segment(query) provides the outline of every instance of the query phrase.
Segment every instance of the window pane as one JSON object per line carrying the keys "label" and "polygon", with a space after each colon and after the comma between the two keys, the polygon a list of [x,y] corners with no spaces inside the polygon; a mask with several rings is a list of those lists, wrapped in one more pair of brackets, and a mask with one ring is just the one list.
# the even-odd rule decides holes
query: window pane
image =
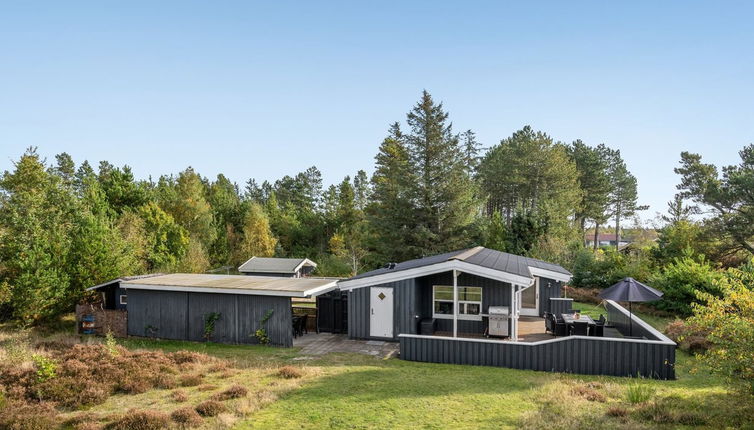
{"label": "window pane", "polygon": [[471,315],[479,315],[481,306],[477,303],[467,303],[466,306],[466,312],[464,313]]}
{"label": "window pane", "polygon": [[470,301],[482,301],[482,287],[464,287],[459,289],[459,300]]}
{"label": "window pane", "polygon": [[453,300],[453,288],[451,287],[446,287],[438,286],[436,287],[435,288],[435,300]]}
{"label": "window pane", "polygon": [[436,301],[435,304],[435,313],[438,314],[443,314],[452,315],[452,310],[453,306],[452,302],[444,302]]}

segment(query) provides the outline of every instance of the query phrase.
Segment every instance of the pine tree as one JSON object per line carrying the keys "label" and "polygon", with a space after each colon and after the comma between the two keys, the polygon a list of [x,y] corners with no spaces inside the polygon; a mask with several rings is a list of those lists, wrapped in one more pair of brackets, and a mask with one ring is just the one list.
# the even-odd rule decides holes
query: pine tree
{"label": "pine tree", "polygon": [[47,319],[71,308],[73,304],[63,299],[70,296],[70,276],[66,269],[70,248],[69,241],[72,234],[72,219],[77,210],[76,202],[70,190],[63,185],[60,178],[50,174],[34,148],[29,148],[16,164],[13,172],[6,171],[0,180],[0,258],[2,262],[0,286],[0,305],[14,317],[25,323],[34,323]]}
{"label": "pine tree", "polygon": [[411,236],[422,254],[434,254],[462,247],[467,244],[466,231],[473,222],[476,211],[475,187],[468,175],[463,152],[457,135],[453,134],[451,125],[441,103],[435,103],[430,94],[425,89],[421,99],[407,116],[407,122],[411,131],[405,138],[411,168],[416,174],[417,181],[410,183],[411,194],[415,200],[414,217],[416,223]]}
{"label": "pine tree", "polygon": [[[531,224],[535,220],[539,223],[546,223],[550,239],[568,242],[574,238],[573,217],[581,195],[577,178],[577,167],[568,155],[566,147],[555,142],[546,133],[536,132],[528,125],[490,149],[483,158],[479,167],[479,177],[483,191],[488,195],[487,212],[490,215],[499,210],[506,222],[506,226],[511,229],[514,218],[527,221],[523,225]],[[520,248],[530,249],[528,244]],[[527,238],[535,237],[526,233]]]}
{"label": "pine tree", "polygon": [[471,130],[468,130],[461,134],[464,163],[468,174],[471,176],[475,175],[480,162],[481,144],[477,141],[475,133]]}
{"label": "pine tree", "polygon": [[616,155],[610,169],[610,176],[612,183],[612,188],[610,196],[610,202],[612,209],[612,214],[615,221],[615,232],[616,248],[620,246],[621,228],[621,221],[628,217],[633,216],[637,211],[646,210],[649,206],[638,205],[638,199],[637,180],[628,170],[625,163],[620,156],[619,151],[615,151]]}
{"label": "pine tree", "polygon": [[354,178],[354,182],[355,202],[357,208],[361,211],[365,210],[370,200],[371,196],[371,192],[369,180],[367,175],[364,170],[359,170]]}
{"label": "pine tree", "polygon": [[586,221],[604,222],[608,208],[611,183],[608,175],[609,161],[603,156],[604,152],[600,147],[594,148],[585,144],[580,140],[575,140],[568,148],[568,154],[575,164],[578,173],[579,185],[581,190],[579,202],[575,212],[575,220],[580,229],[582,236],[585,230]]}
{"label": "pine tree", "polygon": [[375,171],[372,177],[372,202],[367,208],[367,213],[374,240],[371,246],[376,252],[376,260],[372,264],[379,264],[388,261],[400,261],[412,258],[419,253],[409,238],[409,233],[412,229],[415,221],[413,217],[414,205],[411,194],[410,184],[416,180],[414,172],[411,168],[403,134],[398,123],[394,123],[390,127],[388,135],[383,141],[375,158],[376,162]]}

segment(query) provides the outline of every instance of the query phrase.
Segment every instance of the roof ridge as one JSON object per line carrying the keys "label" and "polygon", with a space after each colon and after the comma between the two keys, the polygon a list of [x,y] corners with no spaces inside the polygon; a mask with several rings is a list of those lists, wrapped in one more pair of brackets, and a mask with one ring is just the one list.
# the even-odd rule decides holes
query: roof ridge
{"label": "roof ridge", "polygon": [[469,249],[465,250],[462,252],[456,255],[449,258],[447,259],[450,260],[459,260],[463,261],[468,258],[476,254],[484,248],[483,246],[476,246],[476,247]]}

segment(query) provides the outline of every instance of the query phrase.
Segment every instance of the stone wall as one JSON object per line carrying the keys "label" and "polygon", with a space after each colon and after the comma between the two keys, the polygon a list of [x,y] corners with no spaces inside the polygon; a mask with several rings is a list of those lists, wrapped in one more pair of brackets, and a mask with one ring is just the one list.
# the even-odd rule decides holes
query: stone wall
{"label": "stone wall", "polygon": [[105,335],[109,329],[115,337],[127,337],[127,311],[123,310],[118,310],[102,309],[98,303],[93,305],[76,305],[76,326],[78,334],[82,333],[81,326],[82,318],[86,315],[93,315],[95,320],[94,325],[94,332],[98,335]]}

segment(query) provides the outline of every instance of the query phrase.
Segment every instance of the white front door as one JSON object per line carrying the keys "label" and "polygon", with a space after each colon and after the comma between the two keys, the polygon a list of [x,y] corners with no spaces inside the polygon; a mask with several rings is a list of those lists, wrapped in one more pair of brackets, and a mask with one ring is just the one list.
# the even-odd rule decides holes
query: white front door
{"label": "white front door", "polygon": [[370,287],[370,306],[371,310],[370,325],[370,337],[393,338],[393,289],[381,287]]}
{"label": "white front door", "polygon": [[529,287],[521,291],[521,298],[520,302],[521,306],[521,315],[530,316],[539,316],[539,278],[535,276],[535,283]]}

